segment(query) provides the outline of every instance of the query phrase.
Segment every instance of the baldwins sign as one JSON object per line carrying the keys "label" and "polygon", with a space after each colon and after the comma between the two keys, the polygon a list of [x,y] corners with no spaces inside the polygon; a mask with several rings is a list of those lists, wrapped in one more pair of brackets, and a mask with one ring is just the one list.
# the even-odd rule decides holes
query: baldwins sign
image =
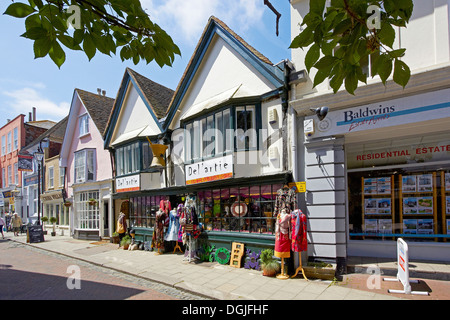
{"label": "baldwins sign", "polygon": [[188,165],[185,166],[186,185],[190,185],[200,183],[221,180],[233,177],[233,155],[228,155],[228,156],[216,158]]}
{"label": "baldwins sign", "polygon": [[344,134],[354,132],[387,127],[430,120],[440,119],[450,117],[450,89],[446,89],[433,92],[400,98],[357,107],[329,112],[325,120],[319,121],[315,115],[306,117],[305,121],[313,119],[315,126],[314,133],[306,138],[313,138]]}

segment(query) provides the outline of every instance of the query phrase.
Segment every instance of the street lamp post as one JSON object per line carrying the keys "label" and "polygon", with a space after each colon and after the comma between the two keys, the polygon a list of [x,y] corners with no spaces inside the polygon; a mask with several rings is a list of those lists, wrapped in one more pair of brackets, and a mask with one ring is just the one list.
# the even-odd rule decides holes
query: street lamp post
{"label": "street lamp post", "polygon": [[44,152],[43,152],[40,147],[34,154],[34,156],[36,159],[38,163],[38,214],[37,225],[40,225],[40,216],[41,206],[40,201],[41,187],[40,189],[41,183],[41,164],[44,157]]}

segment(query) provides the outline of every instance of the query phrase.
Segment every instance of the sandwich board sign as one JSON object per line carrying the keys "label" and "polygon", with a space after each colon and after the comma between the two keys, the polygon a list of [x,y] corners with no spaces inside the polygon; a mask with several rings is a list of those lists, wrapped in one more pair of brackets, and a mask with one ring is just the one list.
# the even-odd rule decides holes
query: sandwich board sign
{"label": "sandwich board sign", "polygon": [[405,289],[403,290],[395,290],[389,289],[388,292],[391,293],[414,294],[423,295],[428,295],[428,292],[416,291],[411,291],[411,287],[410,283],[418,283],[418,280],[409,280],[409,253],[408,244],[400,237],[397,241],[397,261],[398,267],[397,278],[394,279],[390,278],[384,278],[383,281],[396,281],[394,282],[400,281]]}

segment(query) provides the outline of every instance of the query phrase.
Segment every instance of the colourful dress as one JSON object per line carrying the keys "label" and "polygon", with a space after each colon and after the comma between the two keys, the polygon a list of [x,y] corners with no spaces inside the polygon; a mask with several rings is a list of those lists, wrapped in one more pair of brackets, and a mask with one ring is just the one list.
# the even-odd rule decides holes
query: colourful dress
{"label": "colourful dress", "polygon": [[164,249],[164,227],[166,218],[166,214],[161,210],[159,210],[156,214],[155,222],[155,226],[153,231],[151,248],[161,249]]}
{"label": "colourful dress", "polygon": [[178,241],[178,237],[179,227],[180,226],[179,221],[179,215],[178,217],[177,212],[175,209],[170,211],[169,216],[170,220],[169,221],[169,226],[165,236],[165,240],[168,241]]}
{"label": "colourful dress", "polygon": [[291,247],[292,251],[297,252],[307,251],[307,230],[306,217],[300,209],[295,209],[291,214],[291,228],[292,232],[291,241]]}
{"label": "colourful dress", "polygon": [[295,190],[288,188],[282,188],[277,191],[277,196],[275,201],[274,210],[274,216],[276,216],[275,235],[275,243],[274,256],[281,258],[290,258],[291,240],[291,213],[296,207],[296,197]]}
{"label": "colourful dress", "polygon": [[276,222],[275,233],[275,243],[274,256],[281,258],[290,258],[290,247],[291,243],[290,239],[291,229],[291,216],[283,209],[277,216]]}

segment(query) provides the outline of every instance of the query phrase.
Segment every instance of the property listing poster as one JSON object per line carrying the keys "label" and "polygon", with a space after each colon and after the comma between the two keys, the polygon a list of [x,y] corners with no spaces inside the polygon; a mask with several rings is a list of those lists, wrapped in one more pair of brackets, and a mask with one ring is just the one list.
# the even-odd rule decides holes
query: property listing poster
{"label": "property listing poster", "polygon": [[403,214],[407,215],[408,214],[433,214],[433,198],[434,197],[431,196],[427,197],[409,197],[403,198]]}
{"label": "property listing poster", "polygon": [[364,181],[364,193],[365,195],[378,194],[391,194],[391,177],[381,177],[377,178],[365,178]]}
{"label": "property listing poster", "polygon": [[421,175],[417,175],[403,176],[402,179],[402,192],[404,193],[421,192],[432,192],[433,190],[433,175],[431,174],[423,174]]}
{"label": "property listing poster", "polygon": [[364,206],[365,204],[364,211],[366,215],[369,215],[379,214],[386,215],[391,215],[392,212],[391,207],[391,199],[389,198],[366,198],[365,201]]}
{"label": "property listing poster", "polygon": [[365,232],[369,234],[375,234],[379,233],[384,234],[391,234],[393,231],[393,227],[392,220],[390,219],[365,219]]}
{"label": "property listing poster", "polygon": [[445,173],[445,189],[446,191],[450,191],[450,173]]}
{"label": "property listing poster", "polygon": [[403,233],[406,234],[433,234],[433,219],[404,219],[403,222]]}
{"label": "property listing poster", "polygon": [[447,215],[450,214],[450,196],[446,196],[446,204],[445,209],[446,207],[446,213]]}

